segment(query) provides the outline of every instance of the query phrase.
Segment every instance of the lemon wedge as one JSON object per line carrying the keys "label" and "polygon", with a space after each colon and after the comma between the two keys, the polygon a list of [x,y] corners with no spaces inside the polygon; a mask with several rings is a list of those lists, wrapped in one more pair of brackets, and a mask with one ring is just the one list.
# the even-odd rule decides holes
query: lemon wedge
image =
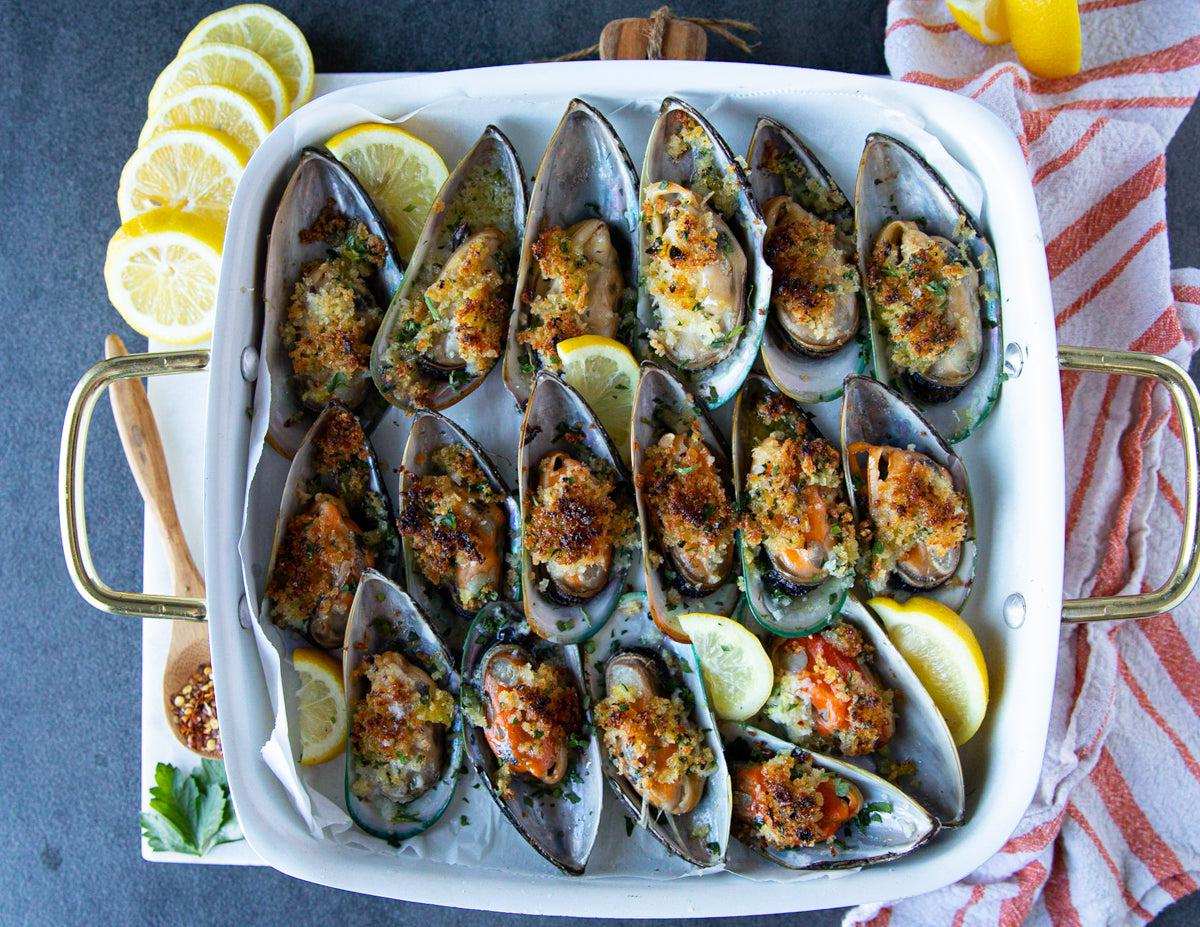
{"label": "lemon wedge", "polygon": [[300,763],[304,766],[322,764],[344,753],[346,736],[346,703],[341,665],[326,652],[310,648],[301,648],[293,652],[292,662],[300,677],[300,687],[296,697],[302,750]]}
{"label": "lemon wedge", "polygon": [[639,373],[637,362],[626,346],[613,339],[596,335],[585,335],[559,341],[557,349],[565,381],[580,393],[596,415],[626,463],[630,461],[630,433],[634,391]]}
{"label": "lemon wedge", "polygon": [[355,175],[385,219],[397,248],[406,261],[411,256],[427,214],[448,174],[445,163],[431,146],[396,126],[376,123],[364,123],[341,132],[326,143],[328,150]]}
{"label": "lemon wedge", "polygon": [[215,84],[201,84],[189,88],[174,96],[148,118],[139,136],[138,145],[142,147],[161,132],[181,128],[206,128],[221,132],[233,139],[249,154],[259,146],[270,132],[271,126],[267,115],[261,106],[244,94],[230,88]]}
{"label": "lemon wedge", "polygon": [[160,74],[151,90],[148,100],[148,117],[170,99],[190,87],[203,84],[218,84],[240,91],[260,105],[266,113],[272,126],[286,114],[288,99],[284,85],[279,75],[263,57],[250,49],[226,43],[205,43],[181,52]]}
{"label": "lemon wedge", "polygon": [[947,4],[951,14],[959,26],[976,40],[989,45],[998,45],[1009,41],[1009,30],[1005,5],[1005,0],[948,0]]}
{"label": "lemon wedge", "polygon": [[1082,46],[1080,18],[1076,0],[1006,0],[1006,10],[1012,45],[1020,61],[1030,72],[1044,78],[1054,78],[1072,75],[1080,71]]}
{"label": "lemon wedge", "polygon": [[212,329],[223,240],[223,227],[206,217],[163,207],[137,217],[121,226],[109,242],[104,270],[109,299],[129,325],[141,334],[170,344],[192,344],[209,337]]}
{"label": "lemon wedge", "polygon": [[922,597],[914,597],[902,604],[890,598],[876,597],[866,603],[880,618],[892,642],[907,660],[945,718],[956,744],[963,745],[977,732],[986,714],[989,692],[987,667],[978,641],[968,625],[958,614],[938,602]]}
{"label": "lemon wedge", "polygon": [[224,226],[234,193],[247,161],[246,150],[230,137],[209,128],[167,129],[136,150],[122,170],[117,199],[121,220],[125,222],[159,207],[168,206],[183,212],[198,214]]}
{"label": "lemon wedge", "polygon": [[759,639],[739,622],[722,616],[702,613],[688,613],[679,616],[679,624],[691,641],[701,668],[704,681],[715,712],[722,720],[741,721],[750,718],[760,710],[770,694],[774,683],[774,673],[771,661]]}
{"label": "lemon wedge", "polygon": [[240,4],[211,14],[200,21],[187,36],[180,47],[181,52],[202,44],[219,43],[235,45],[250,49],[264,58],[275,70],[283,82],[286,93],[286,112],[291,112],[311,99],[314,79],[314,66],[311,50],[302,32],[290,19],[271,7],[261,4]]}

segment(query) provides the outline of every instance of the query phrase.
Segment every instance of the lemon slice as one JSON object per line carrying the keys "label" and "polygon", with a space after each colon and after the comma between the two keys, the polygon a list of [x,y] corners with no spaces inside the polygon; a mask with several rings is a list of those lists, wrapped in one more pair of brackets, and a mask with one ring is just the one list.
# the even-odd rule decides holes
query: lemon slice
{"label": "lemon slice", "polygon": [[581,394],[598,418],[626,462],[630,461],[630,437],[633,396],[639,373],[637,362],[626,346],[612,339],[596,335],[584,335],[559,342],[557,349],[565,381]]}
{"label": "lemon slice", "polygon": [[397,248],[406,261],[411,256],[426,216],[448,174],[446,166],[436,151],[426,143],[396,126],[366,122],[346,130],[330,139],[326,145],[330,152],[355,175],[385,219]]}
{"label": "lemon slice", "polygon": [[297,704],[302,752],[300,761],[302,765],[314,765],[326,762],[342,754],[345,748],[347,717],[341,664],[324,651],[302,647],[293,652],[292,662],[300,677],[300,687],[297,694]]}
{"label": "lemon slice", "polygon": [[221,132],[233,139],[250,154],[264,141],[271,128],[268,117],[262,107],[244,94],[230,88],[215,84],[201,84],[189,88],[174,96],[148,118],[139,136],[138,145],[142,147],[161,132],[179,128],[206,128]]}
{"label": "lemon slice", "polygon": [[1032,73],[1045,78],[1065,77],[1080,71],[1082,46],[1080,18],[1076,0],[1006,0],[1006,9],[1012,44],[1021,63]]}
{"label": "lemon slice", "polygon": [[876,597],[867,603],[880,618],[892,642],[906,659],[941,711],[957,744],[963,745],[976,733],[986,714],[989,692],[987,667],[976,637],[963,619],[952,610],[937,602],[923,597],[914,597],[901,604],[890,598]]}
{"label": "lemon slice", "polygon": [[118,207],[123,223],[159,207],[168,206],[186,212],[202,215],[222,225],[226,222],[233,195],[246,163],[247,155],[243,147],[225,134],[208,129],[167,129],[136,150],[123,168],[118,191]]}
{"label": "lemon slice", "polygon": [[774,673],[771,661],[758,638],[737,621],[717,615],[697,613],[679,615],[679,622],[685,634],[690,638],[700,664],[704,681],[715,712],[723,720],[740,721],[748,719],[759,711],[770,695],[774,682]]}
{"label": "lemon slice", "polygon": [[241,4],[211,14],[200,21],[187,36],[180,47],[181,52],[201,44],[220,43],[242,46],[257,53],[269,62],[283,82],[286,93],[286,111],[293,111],[312,98],[314,67],[311,50],[302,32],[290,19],[271,7],[261,4]]}
{"label": "lemon slice", "polygon": [[218,84],[240,91],[260,105],[266,113],[272,126],[285,115],[288,99],[284,85],[279,75],[264,58],[252,50],[235,45],[220,43],[205,43],[181,52],[160,74],[151,90],[148,100],[148,115],[153,115],[155,111],[172,98],[190,87],[203,84]]}
{"label": "lemon slice", "polygon": [[997,45],[1009,41],[1009,30],[1004,0],[948,0],[949,11],[959,26],[976,40],[989,45]]}
{"label": "lemon slice", "polygon": [[200,215],[185,213],[165,207],[142,215],[124,224],[109,242],[104,270],[109,299],[129,325],[141,334],[170,344],[191,344],[207,338],[212,329],[222,249],[223,231],[220,225]]}

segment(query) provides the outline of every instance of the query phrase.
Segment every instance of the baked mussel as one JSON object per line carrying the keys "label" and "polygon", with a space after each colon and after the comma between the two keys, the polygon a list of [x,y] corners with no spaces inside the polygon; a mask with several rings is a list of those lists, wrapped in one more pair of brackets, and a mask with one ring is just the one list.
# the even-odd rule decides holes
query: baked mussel
{"label": "baked mussel", "polygon": [[543,368],[557,371],[561,367],[556,349],[559,342],[588,333],[616,339],[632,347],[636,316],[636,245],[638,230],[638,177],[626,149],[606,118],[590,104],[576,98],[569,104],[542,157],[531,192],[503,370],[505,383],[522,408],[528,400],[535,372]]}
{"label": "baked mussel", "polygon": [[517,464],[522,533],[522,596],[526,617],[533,631],[548,640],[565,644],[577,643],[593,634],[615,609],[634,555],[637,538],[634,503],[627,471],[608,435],[584,399],[555,374],[543,369],[536,375],[522,424]]}
{"label": "baked mussel", "polygon": [[427,830],[441,817],[452,798],[462,766],[461,719],[458,706],[459,676],[449,651],[413,600],[388,578],[370,569],[364,571],[356,592],[346,632],[343,664],[348,728],[345,797],[348,811],[356,824],[366,832],[394,844]]}
{"label": "baked mussel", "polygon": [[648,604],[654,621],[671,639],[687,642],[677,617],[686,611],[731,615],[740,597],[737,579],[737,520],[732,469],[722,436],[699,403],[677,378],[652,362],[643,362],[633,404],[631,454]]}
{"label": "baked mussel", "polygon": [[856,215],[860,269],[867,299],[876,376],[919,406],[931,423],[951,444],[963,440],[984,420],[999,397],[1002,381],[1000,292],[995,254],[975,221],[943,180],[912,147],[888,135],[874,133],[868,137],[860,165],[856,188]]}
{"label": "baked mussel", "polygon": [[276,625],[302,635],[318,647],[329,650],[341,647],[353,599],[363,571],[371,567],[386,576],[394,572],[399,562],[400,544],[393,521],[392,507],[375,454],[358,418],[336,399],[331,401],[313,424],[291,462],[276,527],[264,601],[264,612]]}
{"label": "baked mussel", "polygon": [[444,409],[470,393],[481,383],[503,352],[526,212],[525,180],[517,154],[505,134],[491,125],[448,177],[435,200],[417,244],[408,271],[379,328],[371,354],[371,372],[378,390],[390,403],[405,410]]}
{"label": "baked mussel", "polygon": [[405,270],[382,217],[353,174],[322,148],[305,148],[284,191],[272,221],[263,280],[264,320],[261,354],[263,365],[256,387],[269,393],[269,442],[289,459],[296,451],[308,428],[330,399],[336,399],[372,423],[387,409],[370,382],[370,354],[372,342],[391,299],[401,285]]}
{"label": "baked mussel", "polygon": [[519,596],[520,517],[517,501],[494,463],[480,445],[459,425],[437,412],[426,410],[414,414],[401,465],[397,525],[402,539],[406,589],[455,652],[459,650],[470,620],[484,605],[497,600],[516,600]]}
{"label": "baked mussel", "polygon": [[[745,845],[780,866],[798,870],[833,870],[855,868],[896,859],[921,845],[938,830],[938,823],[918,804],[896,786],[843,760],[802,749],[749,725],[725,723],[720,727],[732,783],[732,833]],[[731,856],[730,868],[737,872],[739,863]]]}
{"label": "baked mussel", "polygon": [[665,99],[648,141],[641,180],[639,256],[638,357],[664,363],[708,409],[715,409],[733,398],[754,363],[765,329],[771,274],[761,252],[766,226],[742,168],[718,133],[699,112],[679,99]]}
{"label": "baked mussel", "polygon": [[754,723],[802,748],[838,756],[907,790],[945,827],[962,823],[965,803],[963,774],[957,749],[943,717],[909,665],[878,624],[852,595],[832,624],[813,635],[789,638],[774,637],[765,642],[774,667],[775,681],[770,697]]}
{"label": "baked mussel", "polygon": [[851,376],[846,382],[842,409],[841,436],[847,485],[860,525],[860,542],[865,554],[860,573],[870,595],[890,595],[902,601],[918,593],[960,611],[970,592],[975,570],[975,527],[966,468],[927,419],[896,392],[876,380]]}
{"label": "baked mussel", "polygon": [[768,373],[783,392],[800,402],[824,402],[840,397],[844,376],[865,371],[868,359],[860,278],[857,264],[853,207],[827,170],[793,131],[770,117],[759,117],[749,148],[747,174],[765,221],[764,257],[772,272],[770,310],[761,352]]}
{"label": "baked mussel", "polygon": [[506,818],[537,852],[566,874],[582,875],[596,837],[602,805],[602,776],[597,741],[590,735],[578,648],[550,643],[531,631],[518,605],[494,602],[481,610],[468,632],[463,655],[461,703],[465,718],[464,741],[469,760]]}
{"label": "baked mussel", "polygon": [[730,820],[730,790],[722,749],[694,650],[665,636],[650,617],[644,593],[633,592],[623,596],[616,611],[600,631],[580,648],[604,774],[634,821],[648,831],[676,855],[703,869],[724,863]]}
{"label": "baked mussel", "polygon": [[766,629],[783,636],[805,635],[820,629],[836,615],[854,582],[859,553],[855,521],[846,493],[840,449],[822,436],[811,416],[764,376],[752,373],[738,395],[733,418],[733,473],[741,514],[739,546],[745,595],[752,614]]}

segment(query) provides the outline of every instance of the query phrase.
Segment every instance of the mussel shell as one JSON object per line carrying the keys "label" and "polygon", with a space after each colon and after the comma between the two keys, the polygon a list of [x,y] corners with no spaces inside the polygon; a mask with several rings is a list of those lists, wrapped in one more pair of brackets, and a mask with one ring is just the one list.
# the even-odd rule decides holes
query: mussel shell
{"label": "mussel shell", "polygon": [[[639,287],[638,313],[639,333],[635,350],[639,360],[650,360],[668,367],[708,409],[715,409],[733,398],[754,364],[765,330],[771,287],[771,271],[763,257],[763,243],[766,227],[758,204],[740,164],[716,130],[698,111],[679,99],[668,97],[663,102],[647,143],[641,179],[639,206],[650,186],[666,181],[691,188],[693,167],[690,153],[674,161],[667,152],[668,141],[682,119],[691,117],[711,140],[716,166],[734,180],[737,187],[736,205],[732,214],[723,216],[745,253],[747,269],[742,329],[735,347],[719,362],[702,370],[688,371],[657,355],[645,335],[658,327],[653,302],[645,285]],[[648,245],[644,223],[639,223],[639,251],[644,254]]]}
{"label": "mussel shell", "polygon": [[[352,500],[340,495],[334,475],[317,472],[314,460],[315,446],[333,416],[354,415],[334,399],[325,408],[310,428],[292,460],[284,488],[272,546],[268,577],[274,572],[276,558],[281,547],[289,521],[303,510],[301,498],[313,480],[320,481],[323,490],[339,496],[345,502],[350,515],[363,532],[377,531],[381,539],[374,551],[376,556],[375,569],[385,576],[393,576],[399,563],[401,548],[395,525],[392,505],[375,452],[366,438],[366,465],[368,472],[367,489],[362,499]],[[342,646],[344,629],[339,629],[335,637],[313,628],[311,624],[305,637],[316,646],[328,650]],[[264,594],[261,613],[270,621],[271,606],[270,597]]]}
{"label": "mussel shell", "polygon": [[[406,410],[415,410],[414,402],[396,388],[389,387],[385,373],[387,366],[386,355],[396,328],[401,323],[403,302],[415,291],[423,290],[435,280],[440,269],[458,245],[454,229],[446,225],[459,217],[455,205],[463,188],[489,171],[495,171],[513,198],[512,213],[501,218],[500,230],[505,233],[504,257],[508,268],[516,268],[519,247],[524,234],[526,206],[526,182],[517,153],[504,133],[495,126],[489,125],[472,148],[450,174],[440,190],[419,237],[403,284],[391,302],[376,337],[371,354],[371,372],[379,393],[393,405]],[[420,359],[418,365],[431,390],[430,409],[441,410],[458,402],[481,384],[492,366],[468,379],[452,381],[427,360]]]}
{"label": "mussel shell", "polygon": [[[520,597],[520,588],[516,578],[519,569],[521,522],[517,500],[499,470],[483,448],[457,423],[437,412],[423,410],[414,415],[403,455],[398,515],[403,512],[404,493],[414,475],[421,476],[430,473],[433,454],[441,447],[452,444],[461,444],[469,449],[492,488],[504,496],[505,536],[500,544],[504,554],[501,597],[514,600]],[[416,563],[411,540],[404,536],[402,543],[406,590],[430,620],[455,653],[460,652],[466,629],[476,611],[465,611],[450,590],[435,586],[425,577]]]}
{"label": "mussel shell", "polygon": [[435,682],[456,700],[453,723],[445,731],[442,773],[437,784],[413,800],[394,809],[403,814],[403,819],[388,820],[388,801],[372,802],[362,800],[353,793],[352,784],[357,759],[351,739],[347,737],[345,796],[348,811],[356,824],[366,832],[394,844],[425,831],[439,819],[452,799],[462,766],[461,714],[458,708],[459,676],[449,651],[412,599],[388,578],[370,568],[364,572],[355,597],[346,631],[343,666],[348,725],[352,721],[356,707],[363,694],[361,683],[353,680],[353,672],[367,657],[386,651],[400,652],[411,662],[425,670]]}
{"label": "mussel shell", "polygon": [[[384,220],[354,175],[323,148],[304,148],[276,209],[269,236],[263,282],[264,320],[260,354],[267,374],[259,377],[257,388],[269,390],[269,418],[268,441],[279,453],[292,458],[319,411],[310,410],[299,402],[290,359],[280,336],[280,324],[286,317],[296,282],[300,279],[303,264],[325,258],[327,246],[324,242],[301,243],[299,233],[311,227],[330,198],[342,214],[362,222],[385,243],[387,255],[383,267],[366,281],[381,312],[387,308],[404,278],[404,264],[395,248]],[[387,407],[372,387],[366,370],[361,378],[339,391],[339,398],[357,409],[369,426],[380,419]]]}
{"label": "mussel shell", "polygon": [[[853,207],[825,167],[797,135],[784,125],[768,116],[760,116],[753,133],[747,158],[749,181],[758,202],[763,207],[774,196],[788,195],[813,215],[836,226],[853,241],[855,236]],[[869,360],[864,311],[860,311],[858,333],[838,349],[818,356],[795,341],[775,318],[768,319],[761,349],[764,364],[770,376],[783,393],[800,402],[816,403],[829,401],[840,397],[845,376],[866,371]],[[784,152],[792,155],[782,173],[769,168],[772,152]],[[823,193],[823,197],[815,195],[814,187]]]}
{"label": "mussel shell", "polygon": [[[964,440],[984,421],[998,399],[1002,383],[1002,340],[999,284],[995,254],[976,223],[943,180],[914,148],[890,136],[875,132],[867,138],[858,173],[855,201],[860,269],[866,294],[876,377],[893,386],[921,408],[926,417],[951,444]],[[950,388],[913,376],[900,376],[891,368],[888,342],[865,280],[875,241],[885,225],[894,219],[911,220],[924,219],[924,232],[951,240],[975,266],[980,276],[979,291],[982,322],[982,352],[976,374],[960,388]]]}
{"label": "mussel shell", "polygon": [[[897,393],[880,382],[863,377],[847,377],[842,407],[841,438],[843,450],[859,443],[913,450],[926,456],[949,471],[955,489],[966,497],[967,505],[967,529],[956,572],[938,587],[918,590],[922,596],[934,599],[955,610],[960,610],[970,593],[974,577],[976,553],[974,516],[966,468],[929,421]],[[856,488],[852,477],[849,455],[843,453],[847,489],[859,523],[868,517],[866,487]],[[915,590],[892,572],[883,588],[871,590],[872,594],[893,596],[902,601],[911,596]]]}
{"label": "mussel shell", "polygon": [[[927,691],[880,625],[851,593],[842,605],[838,620],[852,624],[875,651],[869,664],[882,686],[893,691],[894,730],[891,739],[881,751],[863,756],[840,757],[847,762],[886,779],[892,765],[911,762],[915,770],[912,776],[902,776],[895,782],[920,803],[946,828],[962,824],[965,811],[964,778],[959,754],[946,722]],[[753,720],[754,724],[783,740],[790,740],[787,730],[773,721],[763,711]],[[771,644],[770,636],[760,634],[768,651]],[[820,745],[796,742],[797,746],[807,749]]]}
{"label": "mussel shell", "polygon": [[[802,636],[816,632],[827,625],[837,613],[854,583],[854,576],[838,577],[829,576],[819,584],[803,590],[793,586],[770,566],[765,549],[759,546],[752,547],[739,535],[739,549],[746,600],[755,619],[773,633],[786,637]],[[757,442],[766,436],[765,428],[756,420],[755,408],[764,394],[781,391],[767,378],[753,373],[743,386],[735,403],[732,431],[734,487],[745,511],[747,478],[750,471],[752,451]],[[820,434],[811,417],[801,408],[813,431]]]}
{"label": "mussel shell", "polygon": [[[594,736],[589,738],[586,748],[572,750],[572,772],[576,777],[554,790],[515,774],[511,781],[512,798],[505,798],[497,789],[498,764],[481,727],[472,722],[468,699],[481,713],[485,698],[482,682],[482,657],[498,642],[523,646],[536,661],[550,661],[570,671],[582,696],[585,692],[577,647],[555,645],[533,634],[524,619],[519,606],[509,603],[493,603],[482,609],[469,629],[464,648],[462,668],[462,694],[464,710],[464,744],[471,763],[505,817],[537,852],[566,874],[582,875],[598,831],[603,798],[603,790],[599,748]],[[574,802],[564,796],[568,790],[579,800]]]}
{"label": "mussel shell", "polygon": [[[784,740],[749,725],[726,722],[719,726],[731,770],[736,768],[741,757],[748,757],[752,751],[777,754],[790,752],[810,756],[814,765],[851,782],[861,791],[865,808],[873,803],[885,803],[891,805],[891,812],[879,811],[880,820],[861,827],[856,824],[845,826],[839,833],[843,846],[822,845],[783,851],[761,844],[750,845],[751,849],[778,865],[795,870],[836,870],[858,868],[894,860],[917,848],[937,832],[939,825],[921,805],[889,782],[841,759],[798,748]],[[738,861],[731,856],[730,869],[738,871]]]}
{"label": "mussel shell", "polygon": [[[717,589],[704,593],[667,577],[669,559],[659,543],[658,534],[642,491],[639,477],[647,451],[667,431],[689,426],[692,420],[698,419],[702,437],[724,476],[731,503],[735,500],[732,468],[722,436],[704,410],[676,377],[652,362],[644,360],[634,398],[631,434],[631,456],[643,556],[647,602],[656,623],[668,633],[678,615],[688,612],[703,612],[731,616],[740,598],[736,568],[731,568],[728,577]],[[681,602],[676,606],[668,605],[668,587],[680,592]],[[674,639],[687,641],[678,629]],[[661,558],[659,567],[652,564],[652,558]]]}
{"label": "mussel shell", "polygon": [[[585,448],[610,466],[616,475],[619,495],[629,502],[629,476],[621,458],[603,427],[583,398],[557,375],[542,369],[534,378],[532,391],[521,426],[517,473],[521,526],[525,525],[530,516],[538,477],[538,463],[551,451],[562,450],[578,458],[581,447],[563,440],[561,429],[566,426],[579,431]],[[522,597],[526,618],[531,629],[541,637],[559,644],[579,643],[596,633],[616,607],[633,557],[632,545],[615,547],[609,579],[597,593],[582,602],[573,602],[561,595],[556,596],[539,588],[545,573],[533,564],[527,545],[522,543]]]}
{"label": "mussel shell", "polygon": [[[587,692],[593,706],[607,696],[605,676],[608,661],[618,653],[634,652],[651,657],[666,690],[663,695],[681,686],[687,689],[693,702],[691,716],[717,761],[717,769],[705,779],[703,797],[689,813],[671,816],[648,805],[644,827],[671,852],[699,868],[719,867],[724,861],[729,835],[731,800],[729,779],[722,746],[694,650],[689,644],[681,644],[666,637],[649,616],[644,593],[632,592],[623,596],[615,613],[597,635],[580,647]],[[643,799],[629,780],[620,774],[602,744],[599,749],[601,766],[608,782],[635,822],[642,818]]]}
{"label": "mussel shell", "polygon": [[[503,371],[505,384],[523,409],[532,390],[533,376],[540,364],[536,353],[516,339],[528,323],[528,308],[521,296],[537,276],[537,261],[532,252],[534,243],[542,232],[554,226],[566,229],[580,221],[595,218],[605,222],[618,255],[627,289],[635,286],[637,271],[636,251],[638,231],[639,199],[637,173],[627,151],[609,121],[593,106],[580,99],[572,100],[545,149],[532,187],[510,322]],[[627,346],[632,347],[632,326],[626,335]]]}

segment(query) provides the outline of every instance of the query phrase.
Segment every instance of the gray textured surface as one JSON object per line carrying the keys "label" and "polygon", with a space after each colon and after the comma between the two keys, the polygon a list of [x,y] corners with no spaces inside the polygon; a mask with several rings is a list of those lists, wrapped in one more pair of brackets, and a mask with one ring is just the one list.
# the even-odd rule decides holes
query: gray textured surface
{"label": "gray textured surface", "polygon": [[[339,923],[369,915],[400,923],[517,925],[527,919],[448,911],[362,898],[298,882],[269,871],[153,865],[140,860],[137,833],[139,634],[134,622],[100,615],[76,598],[62,566],[54,495],[62,407],[77,376],[101,354],[103,334],[119,330],[136,351],[143,343],[124,328],[106,302],[101,272],[105,245],[118,220],[114,200],[119,169],[135,144],[148,88],[190,27],[214,5],[187,0],[107,4],[0,0],[0,198],[5,214],[0,227],[0,313],[7,333],[0,343],[0,365],[10,396],[0,423],[0,618],[6,627],[0,669],[0,922],[62,924],[87,922],[132,924]],[[575,8],[550,0],[432,3],[349,4],[313,0],[280,4],[309,36],[320,71],[428,70],[510,63],[551,56],[591,43],[607,19],[645,12],[647,2],[595,2]],[[825,0],[780,4],[691,1],[680,7],[691,14],[752,18],[764,28],[756,58],[766,62],[863,72],[882,72],[883,0]],[[105,576],[117,587],[135,587],[140,578],[141,513],[107,412],[99,413],[91,445],[87,496],[94,552]],[[1168,165],[1172,245],[1176,264],[1200,262],[1200,191],[1196,158],[1173,156]],[[1195,897],[1160,919],[1162,924],[1194,923],[1200,916]],[[1173,150],[1198,150],[1200,120],[1193,114]],[[834,924],[837,913],[805,915],[806,925]],[[717,39],[709,57],[739,57]]]}

